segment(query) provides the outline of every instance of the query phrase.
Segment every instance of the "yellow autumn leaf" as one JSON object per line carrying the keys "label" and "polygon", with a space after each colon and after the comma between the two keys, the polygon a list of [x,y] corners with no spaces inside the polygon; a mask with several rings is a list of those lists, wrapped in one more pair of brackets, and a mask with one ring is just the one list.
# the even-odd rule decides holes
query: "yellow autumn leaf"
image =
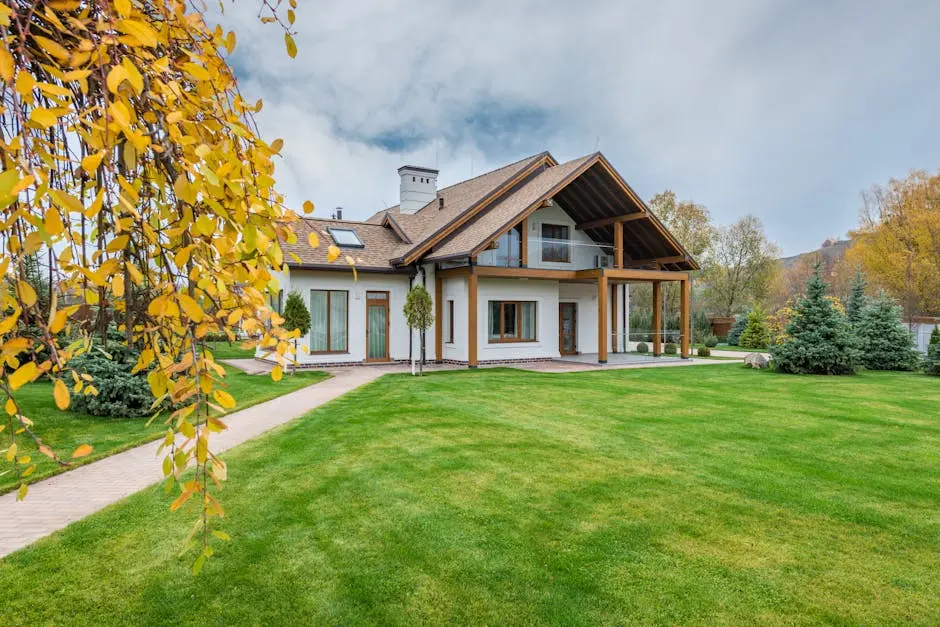
{"label": "yellow autumn leaf", "polygon": [[315,207],[313,202],[309,200],[308,200],[303,203],[303,211],[308,214],[314,212]]}
{"label": "yellow autumn leaf", "polygon": [[8,398],[5,404],[5,409],[9,416],[15,415],[17,412],[17,407],[15,402],[12,398]]}
{"label": "yellow autumn leaf", "polygon": [[18,389],[35,378],[39,372],[38,368],[34,362],[30,361],[20,366],[16,371],[9,375],[8,380],[9,385],[14,391]]}
{"label": "yellow autumn leaf", "polygon": [[65,310],[60,310],[55,313],[49,328],[51,333],[56,334],[60,332],[64,328],[68,318],[68,312]]}
{"label": "yellow autumn leaf", "polygon": [[120,298],[124,296],[125,289],[125,285],[123,276],[119,275],[115,275],[111,281],[111,290],[115,297]]}
{"label": "yellow autumn leaf", "polygon": [[70,395],[66,384],[60,379],[56,379],[54,386],[54,397],[57,407],[61,410],[67,409],[70,403]]}
{"label": "yellow autumn leaf", "polygon": [[15,71],[15,63],[12,56],[5,46],[0,48],[0,78],[6,82],[10,82],[13,80]]}
{"label": "yellow autumn leaf", "polygon": [[283,371],[282,367],[278,364],[273,367],[271,373],[271,377],[273,381],[277,382],[281,380],[283,375]]}
{"label": "yellow autumn leaf", "polygon": [[195,225],[198,232],[204,235],[208,236],[213,234],[216,226],[215,221],[211,219],[208,215],[202,214],[196,221]]}
{"label": "yellow autumn leaf", "polygon": [[228,393],[223,390],[216,390],[213,392],[213,396],[218,403],[225,409],[231,409],[236,406],[236,402],[234,398]]}
{"label": "yellow autumn leaf", "polygon": [[129,78],[128,77],[127,70],[121,65],[115,65],[108,73],[106,81],[108,89],[111,93],[117,93],[121,82]]}
{"label": "yellow autumn leaf", "polygon": [[121,17],[127,17],[131,12],[131,4],[130,0],[114,0],[113,5],[116,10]]}
{"label": "yellow autumn leaf", "polygon": [[183,64],[183,70],[199,81],[208,81],[211,79],[211,75],[205,67],[191,62]]}
{"label": "yellow autumn leaf", "polygon": [[333,262],[340,256],[341,252],[339,248],[335,245],[329,245],[327,257],[329,262]]}
{"label": "yellow autumn leaf", "polygon": [[30,120],[34,122],[43,128],[47,129],[53,126],[57,123],[60,114],[55,110],[42,107],[35,107],[30,113]]}
{"label": "yellow autumn leaf", "polygon": [[48,235],[52,236],[56,236],[62,233],[66,229],[57,208],[53,207],[49,207],[46,212],[44,218],[44,227]]}
{"label": "yellow autumn leaf", "polygon": [[195,322],[201,322],[205,316],[205,313],[195,299],[185,294],[179,293],[177,297],[181,307],[188,317]]}
{"label": "yellow autumn leaf", "polygon": [[93,446],[86,444],[82,444],[76,448],[71,457],[75,459],[87,456],[93,451]]}
{"label": "yellow autumn leaf", "polygon": [[270,145],[271,151],[276,154],[280,152],[284,144],[284,140],[280,138],[276,138]]}
{"label": "yellow autumn leaf", "polygon": [[85,157],[81,160],[81,166],[87,173],[92,174],[96,172],[102,161],[105,155],[105,151],[101,151]]}
{"label": "yellow autumn leaf", "polygon": [[308,236],[308,242],[311,247],[315,248],[319,247],[319,238],[316,232],[310,232]]}
{"label": "yellow autumn leaf", "polygon": [[32,35],[41,48],[51,56],[63,61],[69,59],[70,53],[59,43],[49,38],[37,35]]}
{"label": "yellow autumn leaf", "polygon": [[20,299],[26,307],[32,306],[37,300],[37,295],[33,287],[26,281],[21,280],[17,282],[17,289]]}
{"label": "yellow autumn leaf", "polygon": [[106,246],[105,250],[108,252],[118,252],[123,250],[127,247],[130,238],[129,235],[120,235],[111,240]]}
{"label": "yellow autumn leaf", "polygon": [[296,44],[293,38],[289,33],[285,33],[285,42],[288,55],[292,58],[296,57],[297,53],[297,49]]}
{"label": "yellow autumn leaf", "polygon": [[19,487],[17,491],[17,498],[16,496],[17,501],[21,501],[25,499],[29,488],[28,484],[22,483]]}

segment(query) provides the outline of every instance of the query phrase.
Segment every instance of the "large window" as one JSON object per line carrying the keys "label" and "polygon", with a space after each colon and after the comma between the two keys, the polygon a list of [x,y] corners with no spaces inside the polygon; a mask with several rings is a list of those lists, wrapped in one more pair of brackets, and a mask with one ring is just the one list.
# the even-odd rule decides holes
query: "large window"
{"label": "large window", "polygon": [[570,262],[570,239],[569,226],[565,225],[546,224],[542,224],[542,251],[541,258],[543,262],[555,262],[566,263]]}
{"label": "large window", "polygon": [[311,290],[310,295],[311,328],[310,333],[310,353],[344,353],[348,351],[348,292],[339,290]]}
{"label": "large window", "polygon": [[454,328],[455,324],[454,315],[454,301],[451,300],[446,301],[447,309],[446,319],[447,323],[445,338],[448,343],[454,343]]}
{"label": "large window", "polygon": [[529,342],[536,341],[536,303],[523,301],[489,301],[489,342]]}

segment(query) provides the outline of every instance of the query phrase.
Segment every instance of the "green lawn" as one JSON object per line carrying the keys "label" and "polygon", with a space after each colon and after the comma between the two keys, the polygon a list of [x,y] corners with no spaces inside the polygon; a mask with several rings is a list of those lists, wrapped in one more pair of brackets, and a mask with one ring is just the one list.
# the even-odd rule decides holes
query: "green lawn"
{"label": "green lawn", "polygon": [[227,359],[249,359],[254,357],[255,353],[255,348],[247,349],[241,348],[242,341],[230,342],[217,341],[219,342],[208,342],[208,348],[212,351],[213,355],[216,360]]}
{"label": "green lawn", "polygon": [[308,624],[757,623],[940,623],[940,380],[920,375],[867,373],[845,378],[795,377],[729,365],[556,374],[487,370],[384,377],[230,453],[224,527],[235,543],[221,548],[198,578],[188,574],[193,555],[177,556],[194,514],[170,514],[162,489],[148,489],[0,562],[0,588],[9,592],[0,606],[0,623],[177,624]]}
{"label": "green lawn", "polygon": [[[16,395],[25,415],[34,421],[37,434],[61,456],[66,459],[79,444],[88,443],[94,447],[93,454],[75,461],[71,467],[65,468],[37,452],[31,441],[23,437],[19,441],[21,454],[29,455],[37,465],[37,470],[26,480],[31,483],[160,437],[167,429],[159,417],[147,428],[148,418],[105,418],[58,410],[54,402],[51,382],[37,382],[20,389]],[[284,376],[280,382],[273,382],[269,376],[252,376],[225,365],[229,391],[238,401],[237,410],[268,400],[321,380],[328,375],[318,371],[302,371],[293,376]],[[0,474],[0,494],[15,489],[19,482],[4,460],[1,467],[7,474]],[[1,394],[0,402],[6,402],[6,395]]]}

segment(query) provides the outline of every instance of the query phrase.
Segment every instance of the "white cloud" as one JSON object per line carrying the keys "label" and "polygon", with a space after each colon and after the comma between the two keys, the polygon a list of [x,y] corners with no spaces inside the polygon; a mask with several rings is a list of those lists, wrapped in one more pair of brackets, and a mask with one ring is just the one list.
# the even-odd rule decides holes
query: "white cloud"
{"label": "white cloud", "polygon": [[546,148],[562,160],[593,151],[597,143],[635,188],[647,197],[667,186],[706,205],[725,223],[744,213],[757,213],[789,254],[854,226],[859,189],[911,168],[940,166],[940,145],[911,139],[925,134],[937,137],[940,92],[935,73],[940,47],[932,31],[940,16],[940,4],[831,3],[726,1],[706,3],[672,2],[478,2],[401,0],[396,2],[341,2],[301,3],[298,10],[298,58],[288,59],[278,27],[260,25],[249,3],[236,3],[224,19],[239,30],[237,65],[245,93],[266,100],[260,120],[264,134],[286,138],[285,160],[277,175],[291,203],[314,199],[322,216],[338,204],[359,219],[397,200],[396,168],[406,162],[440,167],[443,185]]}

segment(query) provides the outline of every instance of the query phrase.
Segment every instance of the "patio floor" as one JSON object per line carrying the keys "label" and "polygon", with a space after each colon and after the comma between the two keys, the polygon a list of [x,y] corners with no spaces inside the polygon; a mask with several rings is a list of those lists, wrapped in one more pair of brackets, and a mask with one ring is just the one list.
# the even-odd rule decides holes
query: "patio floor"
{"label": "patio floor", "polygon": [[[608,352],[607,366],[659,363],[657,362],[668,362],[683,361],[678,355],[667,355],[655,356],[651,354],[627,353],[618,353]],[[557,361],[588,364],[598,366],[598,353],[584,353],[575,355],[564,355],[558,358]]]}

